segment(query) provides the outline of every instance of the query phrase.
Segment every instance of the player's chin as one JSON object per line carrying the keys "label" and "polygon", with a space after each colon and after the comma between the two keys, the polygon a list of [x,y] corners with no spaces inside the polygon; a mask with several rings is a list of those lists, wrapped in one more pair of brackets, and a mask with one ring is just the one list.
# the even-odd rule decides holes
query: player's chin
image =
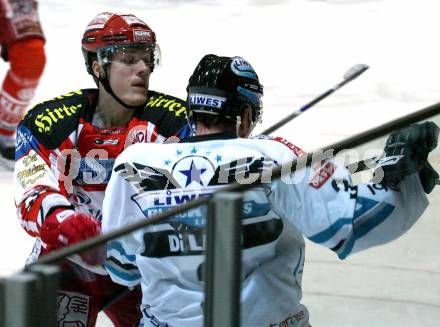
{"label": "player's chin", "polygon": [[143,89],[145,90],[137,90],[130,92],[130,95],[126,97],[125,102],[126,103],[131,106],[138,106],[144,104],[147,100],[147,90]]}

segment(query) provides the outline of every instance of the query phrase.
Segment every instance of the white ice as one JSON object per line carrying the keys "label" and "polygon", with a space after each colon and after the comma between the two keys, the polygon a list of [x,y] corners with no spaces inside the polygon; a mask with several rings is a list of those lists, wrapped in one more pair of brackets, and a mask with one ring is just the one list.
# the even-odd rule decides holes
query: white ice
{"label": "white ice", "polygon": [[[84,67],[80,46],[81,36],[89,20],[101,11],[133,13],[144,19],[156,31],[162,52],[163,66],[155,71],[151,80],[151,88],[185,98],[186,82],[200,58],[207,53],[243,56],[253,65],[265,87],[263,124],[259,127],[261,131],[341,80],[345,70],[357,63],[368,64],[371,68],[360,77],[276,133],[307,150],[318,148],[440,101],[440,56],[438,0],[330,0],[326,1],[288,0],[187,0],[77,1],[41,0],[40,14],[47,39],[47,66],[33,104],[79,88],[94,86]],[[440,319],[440,224],[438,214],[440,191],[436,190],[430,197],[431,207],[414,229],[394,243],[356,255],[343,262],[337,261],[332,253],[308,243],[304,279],[304,303],[310,307],[312,326],[437,326]],[[20,269],[32,245],[32,239],[21,229],[15,215],[11,172],[0,171],[1,210],[4,223],[0,231],[1,252],[0,275],[6,276]],[[0,74],[6,73],[7,65],[0,62]],[[102,317],[98,326],[110,326]],[[434,155],[436,167],[440,167]]]}

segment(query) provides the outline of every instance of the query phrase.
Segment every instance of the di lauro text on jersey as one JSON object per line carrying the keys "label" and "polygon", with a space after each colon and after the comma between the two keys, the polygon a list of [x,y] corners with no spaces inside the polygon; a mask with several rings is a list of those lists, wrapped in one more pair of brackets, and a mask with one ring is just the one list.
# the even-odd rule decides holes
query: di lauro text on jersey
{"label": "di lauro text on jersey", "polygon": [[[147,247],[142,255],[149,257],[160,257],[190,255],[201,255],[206,245],[205,225],[207,213],[207,206],[202,206],[174,215],[163,222],[164,228],[159,230],[148,230],[143,235],[144,241],[148,244],[155,244],[155,246]],[[243,228],[241,241],[243,249],[246,249],[272,242],[279,237],[283,229],[283,224],[280,219],[274,218],[270,215],[270,205],[266,202],[260,203],[253,200],[248,200],[243,202],[241,209],[241,214],[243,221]],[[178,205],[195,199],[199,197],[211,197],[213,193],[211,192],[202,193],[178,190],[172,191],[168,190],[162,194],[151,197],[152,203],[143,202],[140,196],[133,196],[132,199],[139,207],[146,217],[166,211]],[[251,218],[264,216],[264,218],[254,222]]]}

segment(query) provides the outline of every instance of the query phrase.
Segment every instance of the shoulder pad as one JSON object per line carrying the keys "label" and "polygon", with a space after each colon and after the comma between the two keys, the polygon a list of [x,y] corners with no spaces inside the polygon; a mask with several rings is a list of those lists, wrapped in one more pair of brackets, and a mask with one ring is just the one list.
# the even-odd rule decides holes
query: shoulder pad
{"label": "shoulder pad", "polygon": [[166,137],[174,135],[186,124],[186,102],[183,100],[173,96],[153,91],[149,91],[149,100],[145,107],[138,117],[139,119],[149,121],[156,125],[159,133],[160,134]]}
{"label": "shoulder pad", "polygon": [[89,96],[95,90],[80,90],[68,93],[38,104],[28,111],[20,124],[25,126],[31,133],[35,137],[46,147],[50,149],[56,148],[78,127],[79,119],[82,115],[89,105]]}

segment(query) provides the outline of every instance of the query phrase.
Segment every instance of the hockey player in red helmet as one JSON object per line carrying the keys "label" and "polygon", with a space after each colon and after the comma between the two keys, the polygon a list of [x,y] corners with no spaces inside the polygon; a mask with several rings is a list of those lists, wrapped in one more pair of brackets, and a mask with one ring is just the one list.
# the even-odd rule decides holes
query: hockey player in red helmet
{"label": "hockey player in red helmet", "polygon": [[[82,47],[87,69],[99,87],[103,87],[107,93],[113,97],[120,104],[126,108],[134,109],[145,104],[147,97],[149,75],[160,61],[160,53],[155,34],[148,25],[134,15],[120,15],[104,12],[94,18],[87,27],[82,40]],[[130,82],[128,86],[120,75],[121,70],[128,67],[132,69],[133,76],[128,76]],[[118,90],[126,95],[118,95]]]}
{"label": "hockey player in red helmet", "polygon": [[[64,94],[37,105],[31,109],[18,127],[14,181],[17,209],[21,224],[28,233],[36,238],[35,247],[27,263],[33,263],[41,255],[99,234],[104,192],[111,174],[115,159],[122,150],[133,143],[142,142],[162,143],[170,139],[185,137],[190,132],[185,119],[186,109],[185,102],[172,96],[149,90],[149,76],[161,58],[155,34],[149,26],[136,16],[104,12],[95,17],[88,25],[82,39],[82,48],[87,69],[97,84],[98,89],[82,89]],[[73,323],[88,327],[95,326],[98,312],[103,310],[117,327],[136,327],[141,315],[139,311],[140,293],[138,285],[140,274],[117,245],[109,250],[114,254],[114,259],[101,266],[99,249],[70,258],[62,263],[63,274],[61,279],[59,307],[59,325],[64,326]],[[130,281],[131,292],[122,292],[124,287],[113,282],[109,277],[105,268]],[[112,301],[121,293],[125,295],[116,302]]]}

